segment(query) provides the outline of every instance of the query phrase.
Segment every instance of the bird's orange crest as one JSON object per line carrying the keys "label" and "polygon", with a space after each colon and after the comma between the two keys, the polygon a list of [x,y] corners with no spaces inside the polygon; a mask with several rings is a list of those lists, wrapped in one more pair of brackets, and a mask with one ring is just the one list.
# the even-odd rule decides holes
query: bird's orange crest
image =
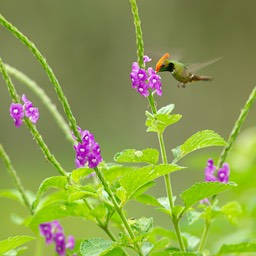
{"label": "bird's orange crest", "polygon": [[170,57],[170,54],[169,53],[165,53],[159,60],[156,65],[156,69],[155,69],[157,73],[159,71],[161,66],[162,66],[164,60],[165,60]]}

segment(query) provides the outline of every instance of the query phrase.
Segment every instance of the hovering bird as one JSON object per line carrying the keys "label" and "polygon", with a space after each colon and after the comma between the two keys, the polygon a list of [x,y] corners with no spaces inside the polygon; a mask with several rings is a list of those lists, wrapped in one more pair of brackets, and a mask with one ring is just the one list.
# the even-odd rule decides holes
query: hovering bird
{"label": "hovering bird", "polygon": [[170,55],[169,53],[165,53],[163,57],[160,58],[156,65],[156,72],[162,72],[167,71],[171,72],[173,76],[179,83],[178,82],[178,87],[182,87],[185,88],[188,83],[191,83],[197,81],[211,81],[213,77],[207,76],[202,76],[194,74],[193,70],[194,71],[209,65],[219,60],[220,58],[215,59],[207,62],[205,63],[195,65],[192,67],[186,65],[177,61],[173,60],[170,59]]}

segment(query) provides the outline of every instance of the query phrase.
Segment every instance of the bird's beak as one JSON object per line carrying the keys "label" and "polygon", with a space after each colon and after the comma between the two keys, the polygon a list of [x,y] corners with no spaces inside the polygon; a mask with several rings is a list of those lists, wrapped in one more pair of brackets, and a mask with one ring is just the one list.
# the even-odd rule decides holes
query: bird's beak
{"label": "bird's beak", "polygon": [[162,65],[164,60],[170,57],[170,54],[169,53],[165,53],[158,61],[156,65],[156,67],[155,71],[158,72],[160,69]]}

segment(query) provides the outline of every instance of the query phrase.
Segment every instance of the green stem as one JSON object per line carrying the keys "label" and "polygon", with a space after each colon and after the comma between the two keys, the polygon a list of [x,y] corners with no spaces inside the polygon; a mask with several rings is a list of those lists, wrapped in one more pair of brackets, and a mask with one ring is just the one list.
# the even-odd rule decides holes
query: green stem
{"label": "green stem", "polygon": [[144,45],[143,38],[142,34],[141,23],[140,19],[137,5],[136,0],[130,0],[131,8],[133,16],[135,29],[136,37],[137,53],[138,59],[138,63],[141,68],[146,68],[143,66],[145,66],[143,61],[144,51]]}
{"label": "green stem", "polygon": [[44,254],[44,246],[43,248],[44,241],[42,237],[42,236],[39,235],[38,237],[36,246],[35,251],[35,255],[39,256],[43,256]]}
{"label": "green stem", "polygon": [[31,122],[28,118],[24,118],[24,120],[27,126],[35,139],[37,143],[41,149],[47,160],[56,168],[60,175],[69,177],[68,176],[68,175],[54,156],[50,151],[48,147],[43,140],[42,136],[40,134],[37,129],[35,125],[31,123]]}
{"label": "green stem", "polygon": [[6,166],[9,174],[15,185],[15,186],[20,193],[24,203],[30,212],[30,206],[31,206],[28,198],[26,195],[25,190],[18,175],[16,171],[12,165],[12,164],[9,157],[5,151],[1,144],[0,145],[0,155],[3,159]]}
{"label": "green stem", "polygon": [[200,243],[198,247],[198,251],[202,251],[204,247],[208,234],[210,226],[210,222],[206,220],[205,223],[205,224],[202,236],[200,242]]}
{"label": "green stem", "polygon": [[176,234],[177,239],[180,247],[181,251],[186,251],[186,250],[181,234],[179,223],[179,221],[175,215],[173,213],[172,218],[174,227]]}
{"label": "green stem", "polygon": [[73,144],[74,144],[74,140],[71,134],[70,128],[69,127],[62,116],[44,90],[38,86],[36,82],[31,79],[26,75],[22,72],[14,68],[9,65],[5,64],[5,67],[9,75],[13,76],[20,81],[28,86],[39,98],[52,115],[56,121],[60,128],[64,133],[65,134],[67,139]]}
{"label": "green stem", "polygon": [[[136,2],[136,0],[130,0],[132,13],[133,15],[135,28],[137,49],[138,63],[141,68],[145,68],[144,61],[143,63],[144,49],[144,45],[141,26],[141,23]],[[169,176],[168,174],[164,176],[167,194],[169,201],[171,210],[174,207],[173,196],[171,185],[170,174]],[[179,220],[172,213],[172,219],[176,233],[179,244],[182,251],[185,251],[185,247],[182,239],[181,236],[179,225]],[[168,163],[167,158],[164,142],[162,134],[158,134],[158,139],[159,141],[162,158],[163,163],[166,164]],[[156,106],[152,92],[151,91],[149,97],[148,95],[148,100],[153,114],[156,114],[157,112]]]}
{"label": "green stem", "polygon": [[14,26],[1,15],[0,16],[0,24],[1,24],[16,36],[22,43],[26,45],[40,63],[44,69],[53,85],[55,89],[59,99],[61,103],[69,121],[70,127],[78,141],[81,142],[81,136],[78,130],[76,120],[72,113],[72,112],[67,99],[56,77],[51,68],[48,64],[46,60],[41,53],[36,47],[33,42],[32,42],[24,35]]}
{"label": "green stem", "polygon": [[[170,209],[173,209],[174,205],[172,188],[171,183],[170,174],[166,174],[164,177],[166,190],[170,206]],[[179,225],[179,221],[175,215],[173,213],[172,215],[172,220],[176,234],[178,242],[182,251],[185,251],[185,247],[182,239]],[[165,145],[164,143],[163,134],[159,134],[158,132],[158,137],[160,148],[162,158],[162,162],[165,164],[168,164],[168,162]],[[149,94],[148,100],[151,107],[152,113],[155,114],[157,113],[156,105],[152,93]]]}
{"label": "green stem", "polygon": [[217,167],[217,171],[220,168],[225,161],[228,154],[234,142],[240,131],[241,127],[244,122],[246,117],[256,98],[256,87],[254,87],[253,91],[252,91],[239,116],[229,137],[227,142],[227,146],[225,147],[224,148],[219,159]]}
{"label": "green stem", "polygon": [[[117,241],[113,233],[109,230],[108,226],[107,226],[97,217],[95,217],[98,223],[98,226],[104,230],[111,239],[113,241]],[[84,199],[83,200],[83,201],[88,208],[90,210],[94,209],[93,208],[91,204],[90,204],[88,200]]]}
{"label": "green stem", "polygon": [[157,112],[157,110],[154,98],[152,93],[151,91],[149,97],[148,95],[148,100],[153,114],[156,114]]}
{"label": "green stem", "polygon": [[[38,131],[37,130],[34,124],[26,117],[25,116],[24,121],[35,139],[38,144],[43,152],[48,161],[52,163],[59,173],[64,176],[68,176],[64,170],[56,159],[51,153],[47,146],[44,142],[42,137]],[[17,103],[20,103],[20,99],[12,82],[11,79],[8,74],[4,64],[1,58],[0,59],[0,72],[1,72],[6,83],[10,94],[13,101]]]}
{"label": "green stem", "polygon": [[[166,189],[169,201],[170,206],[171,210],[174,206],[173,197],[171,182],[170,179],[170,175],[168,174],[167,173],[164,177],[165,181]],[[164,143],[163,136],[162,134],[158,134],[158,137],[160,148],[162,159],[163,164],[168,164],[167,156],[165,147]]]}
{"label": "green stem", "polygon": [[[186,251],[185,246],[182,239],[179,224],[179,219],[177,219],[176,215],[172,213],[172,220],[176,234],[177,239],[180,247],[181,251]],[[166,174],[164,177],[166,190],[170,206],[171,211],[172,210],[174,206],[173,196],[171,183],[170,174]],[[163,138],[163,135],[158,133],[158,138],[160,146],[161,155],[162,157],[162,161],[164,164],[168,164],[167,156]]]}
{"label": "green stem", "polygon": [[[74,140],[72,136],[69,128],[65,121],[43,89],[40,88],[36,83],[23,73],[20,71],[6,64],[5,63],[5,67],[7,71],[10,75],[12,75],[25,84],[41,99],[43,103],[53,116],[65,134],[67,138],[70,142],[74,143]],[[104,225],[104,223],[98,218],[96,218],[99,227],[103,229],[110,238],[111,240],[116,241],[117,241],[114,235],[108,226]],[[84,202],[87,206],[88,208],[92,210],[93,208],[85,198]]]}
{"label": "green stem", "polygon": [[[98,223],[98,225],[109,237],[112,241],[116,242],[117,240],[115,236],[109,228],[108,225],[104,224],[98,217],[95,217]],[[93,207],[88,200],[84,199],[83,200],[83,201],[90,211],[91,209],[92,211]],[[124,249],[122,247],[121,249],[123,250],[123,254],[127,256],[128,256],[128,255]]]}
{"label": "green stem", "polygon": [[[109,185],[103,176],[102,172],[97,168],[94,169],[106,192],[107,192],[112,202],[117,213],[121,219],[128,233],[132,240],[136,240],[134,239],[136,238],[132,230],[124,213],[122,209],[123,208],[120,208],[118,203]],[[139,255],[143,255],[139,246],[137,242],[134,242],[135,248]]]}

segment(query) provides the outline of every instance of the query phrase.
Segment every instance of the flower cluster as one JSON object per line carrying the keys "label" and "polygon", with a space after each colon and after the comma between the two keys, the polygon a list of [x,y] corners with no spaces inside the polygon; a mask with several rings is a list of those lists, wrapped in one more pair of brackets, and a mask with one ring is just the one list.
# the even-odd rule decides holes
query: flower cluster
{"label": "flower cluster", "polygon": [[[132,70],[130,74],[130,77],[132,81],[132,88],[136,89],[142,96],[147,97],[149,96],[150,92],[150,90],[157,93],[158,97],[162,95],[161,82],[161,76],[157,75],[153,68],[149,67],[147,71],[144,69],[139,67],[139,64],[135,61],[132,65]],[[144,60],[144,65],[146,64],[145,63],[151,61],[151,60],[148,56],[144,56],[143,60]]]}
{"label": "flower cluster", "polygon": [[22,120],[24,116],[28,117],[33,124],[36,124],[39,118],[39,110],[33,106],[32,102],[29,101],[23,93],[22,97],[22,101],[25,103],[23,105],[19,103],[12,103],[10,107],[10,115],[14,120],[15,125],[16,127],[20,127],[22,124]]}
{"label": "flower cluster", "polygon": [[[55,221],[42,223],[39,227],[41,235],[45,237],[47,245],[53,243],[55,243],[55,249],[58,255],[63,256],[67,255],[66,254],[66,249],[70,249],[71,251],[74,249],[75,241],[73,236],[68,236],[66,240],[66,238],[64,234],[63,229],[60,224],[56,219]],[[77,255],[73,254],[73,256]]]}
{"label": "flower cluster", "polygon": [[93,134],[92,134],[87,130],[83,131],[79,126],[78,129],[81,135],[82,142],[74,146],[74,148],[76,152],[76,160],[75,160],[77,168],[85,166],[88,163],[89,168],[93,168],[97,167],[100,162],[102,161],[101,152],[99,144],[95,142]]}
{"label": "flower cluster", "polygon": [[[212,159],[208,159],[206,168],[205,169],[205,181],[210,182],[218,182],[227,183],[229,179],[230,169],[228,163],[224,163],[220,169],[218,170],[216,170],[216,165],[215,167],[214,162]],[[210,202],[207,197],[199,202],[202,204],[210,204]]]}
{"label": "flower cluster", "polygon": [[205,169],[205,181],[210,181],[214,182],[216,181],[224,183],[227,183],[229,178],[230,170],[228,163],[224,163],[220,169],[219,169],[216,174],[216,166],[214,166],[214,163],[212,159],[209,159],[207,163],[207,167]]}

